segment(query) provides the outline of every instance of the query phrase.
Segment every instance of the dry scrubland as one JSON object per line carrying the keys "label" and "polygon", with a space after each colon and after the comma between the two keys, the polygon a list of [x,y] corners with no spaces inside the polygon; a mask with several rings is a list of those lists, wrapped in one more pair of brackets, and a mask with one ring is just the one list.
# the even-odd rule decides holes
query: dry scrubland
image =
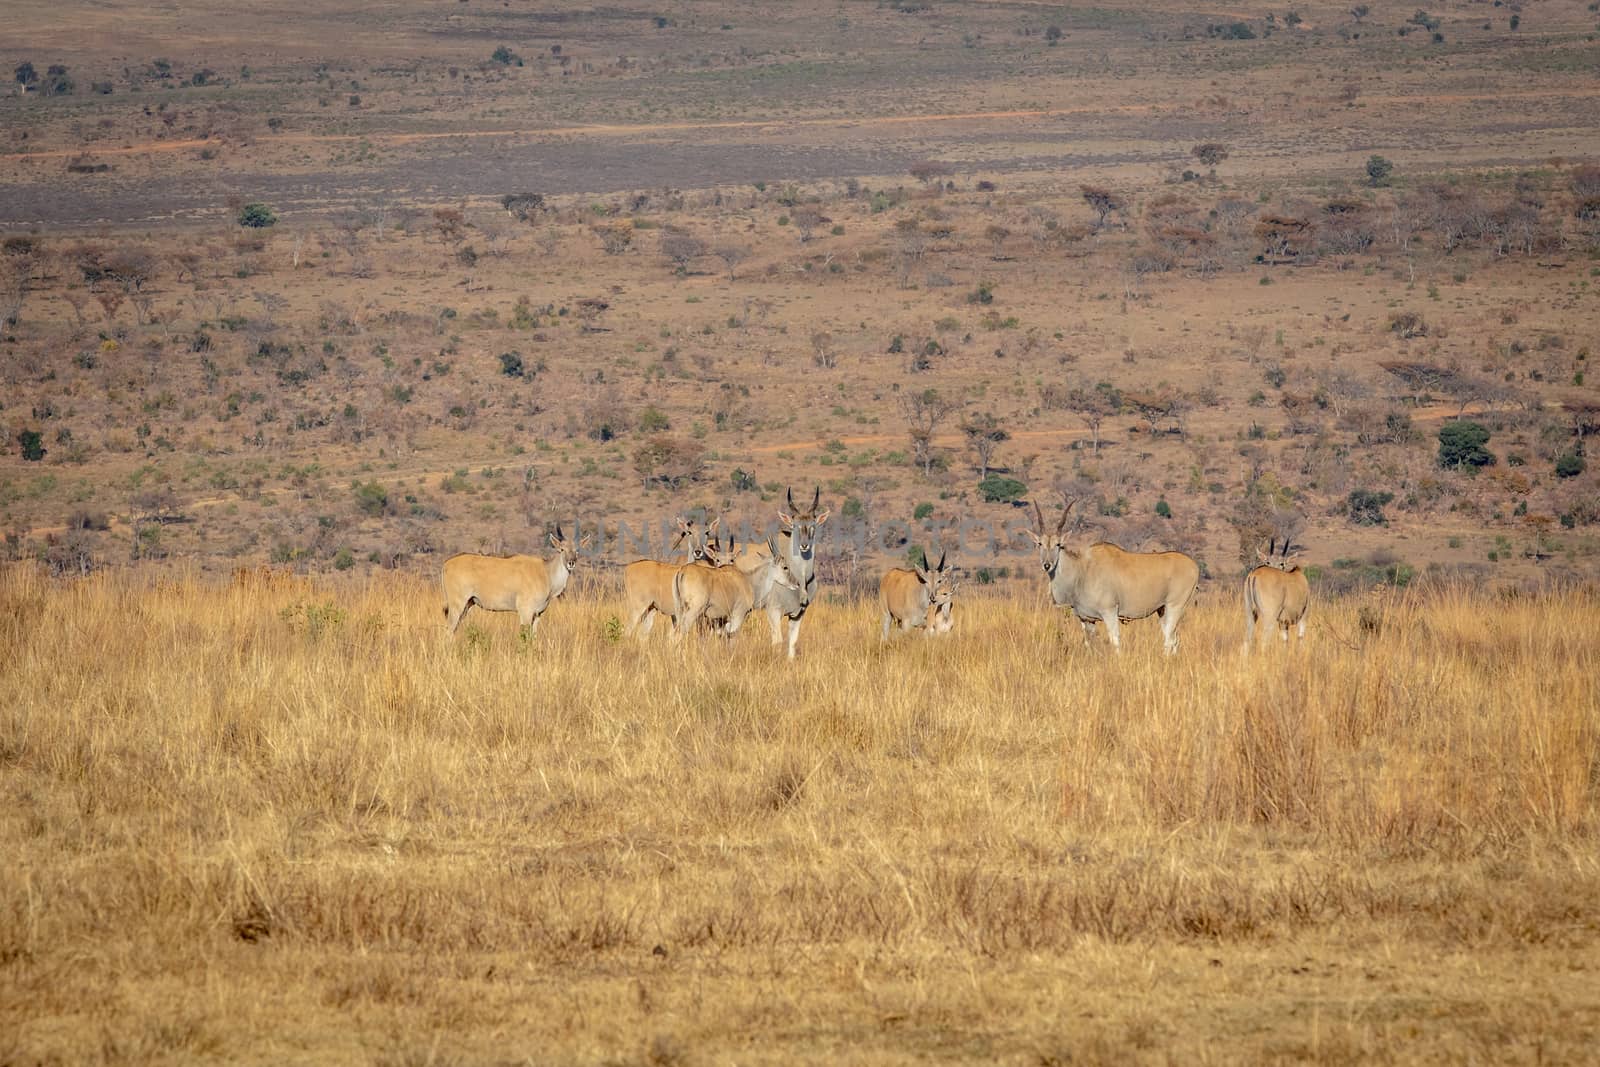
{"label": "dry scrubland", "polygon": [[[196,1061],[427,1063],[1001,1060],[1018,1064],[1307,1061],[1581,1062],[1600,1046],[1600,724],[1596,710],[1600,471],[1586,453],[1600,422],[1593,362],[1600,257],[1597,4],[1299,5],[1053,7],[1040,3],[635,4],[191,2],[163,7],[12,0],[0,73],[32,63],[34,92],[0,96],[0,1056],[0,1063]],[[875,610],[856,596],[912,544],[853,555],[826,543],[796,665],[773,656],[757,619],[729,651],[615,641],[615,560],[592,561],[528,643],[507,618],[478,617],[445,641],[436,574],[450,552],[528,550],[554,519],[653,524],[692,507],[769,522],[791,484],[853,524],[1004,522],[1018,497],[1081,496],[1082,536],[1192,552],[1208,570],[1176,660],[1161,659],[1154,623],[1131,624],[1118,660],[1047,608],[1034,559],[965,553],[952,638],[878,646]],[[1312,640],[1241,661],[1240,561],[1291,525],[1313,571]]]}
{"label": "dry scrubland", "polygon": [[55,582],[17,567],[0,574],[0,852],[0,1056],[13,1063],[316,1059],[384,1063],[902,1061],[933,1056],[1039,1063],[1319,1061],[1578,1062],[1599,1042],[1600,740],[1592,687],[1600,659],[1600,605],[1590,593],[1492,599],[1448,589],[1320,606],[1307,650],[1240,660],[1237,604],[1209,597],[1187,619],[1181,658],[1163,660],[1154,628],[1137,626],[1123,658],[1067,647],[1057,615],[1035,599],[966,601],[950,639],[877,645],[870,605],[820,603],[807,618],[807,655],[788,669],[751,633],[732,652],[608,638],[615,602],[562,601],[530,645],[500,616],[444,641],[434,588],[401,578],[221,585],[192,577]]}
{"label": "dry scrubland", "polygon": [[[1600,472],[1583,454],[1600,418],[1592,361],[1600,203],[1593,121],[1596,14],[1576,4],[1352,13],[1342,5],[1211,13],[1178,6],[1072,9],[1031,4],[845,3],[827,13],[695,3],[555,11],[470,4],[319,9],[276,0],[236,19],[206,5],[142,11],[107,40],[94,13],[64,33],[56,3],[18,4],[14,58],[35,64],[38,92],[1,99],[0,191],[7,202],[0,364],[0,521],[6,556],[43,558],[60,573],[163,559],[220,571],[267,560],[305,571],[435,570],[443,553],[529,548],[552,517],[656,521],[692,505],[769,518],[786,486],[821,485],[834,512],[878,526],[928,508],[934,522],[1009,514],[978,489],[986,470],[1045,500],[1081,492],[1097,532],[1130,546],[1183,548],[1225,579],[1279,513],[1300,515],[1307,558],[1343,587],[1400,580],[1435,563],[1482,583],[1536,583],[1551,571],[1590,576],[1600,545]],[[1483,426],[1493,467],[1440,467],[1437,433],[1463,413]],[[906,545],[853,561],[825,560],[827,583],[870,582]],[[250,201],[277,215],[270,228],[237,224]]]}

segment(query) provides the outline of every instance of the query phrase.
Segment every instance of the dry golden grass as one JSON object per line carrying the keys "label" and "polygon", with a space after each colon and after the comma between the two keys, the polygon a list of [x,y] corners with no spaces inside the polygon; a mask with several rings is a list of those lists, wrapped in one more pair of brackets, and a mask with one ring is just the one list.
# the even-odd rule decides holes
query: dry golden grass
{"label": "dry golden grass", "polygon": [[950,639],[878,644],[873,606],[820,603],[806,621],[800,662],[783,664],[756,622],[732,649],[613,641],[614,602],[577,596],[555,606],[530,644],[507,617],[477,616],[446,640],[437,588],[408,579],[219,583],[112,575],[61,585],[14,567],[0,584],[0,1062],[902,1062],[933,1057],[1035,1063],[1300,1061],[1579,1062],[1600,1043],[1600,865],[1595,848],[1600,822],[1600,599],[1584,591],[1505,601],[1456,592],[1314,606],[1309,647],[1240,658],[1242,620],[1235,590],[1212,591],[1186,620],[1180,658],[1164,660],[1153,625],[1131,625],[1123,657],[1077,647],[1077,632],[1035,597],[963,601]]}

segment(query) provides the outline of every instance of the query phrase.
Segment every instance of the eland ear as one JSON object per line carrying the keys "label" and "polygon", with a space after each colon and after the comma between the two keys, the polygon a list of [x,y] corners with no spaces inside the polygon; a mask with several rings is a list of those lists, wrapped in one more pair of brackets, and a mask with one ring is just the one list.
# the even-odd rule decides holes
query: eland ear
{"label": "eland ear", "polygon": [[815,524],[819,526],[825,523],[831,512],[825,509],[818,513],[817,514],[814,520]]}

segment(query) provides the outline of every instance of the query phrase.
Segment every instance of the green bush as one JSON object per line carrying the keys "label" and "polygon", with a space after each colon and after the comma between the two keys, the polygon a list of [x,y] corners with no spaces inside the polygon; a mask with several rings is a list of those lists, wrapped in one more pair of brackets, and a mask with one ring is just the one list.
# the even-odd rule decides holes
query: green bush
{"label": "green bush", "polygon": [[243,206],[238,213],[237,220],[239,225],[249,228],[264,228],[274,226],[279,219],[267,205],[260,203],[251,203]]}
{"label": "green bush", "polygon": [[520,378],[524,376],[524,363],[519,353],[513,351],[500,354],[501,373],[510,378]]}
{"label": "green bush", "polygon": [[1394,168],[1393,163],[1380,155],[1372,155],[1364,166],[1371,186],[1376,187],[1387,185]]}
{"label": "green bush", "polygon": [[1575,477],[1583,473],[1586,468],[1586,463],[1583,457],[1569,451],[1557,458],[1555,465],[1555,472],[1559,478],[1568,478]]}
{"label": "green bush", "polygon": [[929,502],[923,502],[916,505],[913,515],[913,520],[921,520],[930,517],[933,513],[935,509],[933,503]]}
{"label": "green bush", "polygon": [[22,458],[27,461],[37,462],[43,459],[47,451],[42,442],[42,435],[39,431],[29,430],[19,432],[18,437]]}
{"label": "green bush", "polygon": [[376,517],[381,516],[385,513],[388,505],[388,496],[386,488],[374,481],[358,485],[355,489],[355,495],[358,508],[365,514]]}
{"label": "green bush", "polygon": [[1156,515],[1165,519],[1170,519],[1172,516],[1170,505],[1164,499],[1160,499],[1156,504],[1154,510]]}
{"label": "green bush", "polygon": [[1438,462],[1441,467],[1449,469],[1474,468],[1492,465],[1496,459],[1485,447],[1491,436],[1487,428],[1478,423],[1466,420],[1455,420],[1444,425],[1438,432],[1439,447]]}
{"label": "green bush", "polygon": [[1025,484],[1016,479],[998,475],[991,475],[979,483],[978,489],[984,500],[990,503],[1005,503],[1014,501],[1026,495],[1029,489]]}

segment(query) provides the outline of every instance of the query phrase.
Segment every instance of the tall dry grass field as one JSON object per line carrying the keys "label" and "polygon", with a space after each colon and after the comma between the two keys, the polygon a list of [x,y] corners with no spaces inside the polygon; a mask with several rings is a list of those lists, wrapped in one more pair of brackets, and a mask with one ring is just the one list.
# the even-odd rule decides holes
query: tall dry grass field
{"label": "tall dry grass field", "polygon": [[1185,622],[1181,656],[1163,659],[1153,623],[1130,625],[1125,655],[1092,648],[1038,596],[959,602],[954,635],[879,645],[872,606],[817,604],[792,665],[768,649],[761,619],[733,644],[617,641],[611,600],[578,596],[556,604],[531,642],[508,616],[478,616],[447,640],[436,587],[410,579],[240,584],[109,576],[63,585],[11,568],[0,587],[0,1062],[234,1061],[379,1063],[904,1061],[934,1057],[1031,1063],[1335,1061],[1574,1062],[1600,1048],[1600,721],[1600,601],[1590,592],[1505,600],[1461,592],[1315,606],[1307,646],[1241,658],[1242,616],[1233,585],[1216,583]]}

